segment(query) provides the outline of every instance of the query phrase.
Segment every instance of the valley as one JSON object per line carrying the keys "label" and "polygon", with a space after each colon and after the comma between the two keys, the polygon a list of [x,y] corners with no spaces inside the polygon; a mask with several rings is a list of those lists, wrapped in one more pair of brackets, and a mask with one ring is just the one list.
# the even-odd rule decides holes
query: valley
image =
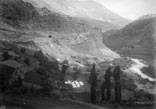
{"label": "valley", "polygon": [[[9,89],[2,93],[5,95],[0,100],[0,105],[4,105],[10,109],[24,109],[28,108],[37,109],[67,109],[108,109],[112,108],[114,109],[119,108],[128,109],[139,108],[148,109],[149,107],[154,108],[156,91],[155,85],[154,58],[155,55],[153,51],[154,47],[154,39],[155,35],[154,31],[155,23],[155,16],[142,17],[133,22],[120,16],[94,1],[90,2],[73,1],[63,0],[63,2],[59,2],[58,0],[46,0],[48,1],[40,0],[1,0],[0,3],[0,73],[8,80],[6,89]],[[105,103],[101,103],[101,84],[107,69],[111,65],[114,67],[119,65],[121,69],[122,103],[119,105],[115,105],[114,82],[113,76],[111,76],[111,90],[112,95],[110,104]],[[89,81],[91,71],[93,62],[96,64],[97,82],[97,105],[90,104],[90,89],[91,85]],[[23,72],[19,75],[23,78],[23,86],[19,88],[12,88],[8,85],[11,80],[10,79],[16,70]],[[62,68],[64,60],[68,62],[68,68],[64,78],[65,83],[62,83],[62,76],[63,78]],[[94,9],[91,12],[87,7]],[[78,74],[74,72],[79,71]]]}

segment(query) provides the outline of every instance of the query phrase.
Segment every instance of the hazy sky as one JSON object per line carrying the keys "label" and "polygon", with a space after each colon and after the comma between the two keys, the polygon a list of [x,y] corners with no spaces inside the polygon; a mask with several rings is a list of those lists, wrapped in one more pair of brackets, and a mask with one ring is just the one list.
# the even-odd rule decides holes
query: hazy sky
{"label": "hazy sky", "polygon": [[112,10],[112,11],[117,13],[120,14],[120,15],[133,20],[136,19],[141,16],[148,14],[156,14],[156,0],[95,0],[93,1],[97,1],[105,5],[108,9]]}
{"label": "hazy sky", "polygon": [[[93,0],[103,4],[104,5],[109,9],[118,14],[124,17],[134,20],[144,15],[151,14],[156,14],[156,0]],[[77,0],[80,1],[91,1],[89,0]]]}

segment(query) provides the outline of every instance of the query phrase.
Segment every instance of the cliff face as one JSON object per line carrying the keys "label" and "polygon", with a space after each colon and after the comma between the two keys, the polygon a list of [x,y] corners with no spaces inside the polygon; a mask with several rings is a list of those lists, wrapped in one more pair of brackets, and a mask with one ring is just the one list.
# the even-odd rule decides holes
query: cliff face
{"label": "cliff face", "polygon": [[[101,25],[95,20],[86,20],[69,16],[67,15],[54,12],[45,7],[46,8],[41,8],[35,7],[30,3],[24,2],[20,0],[18,0],[13,2],[11,1],[6,2],[1,2],[2,7],[0,11],[1,11],[1,19],[2,19],[0,23],[2,24],[0,28],[1,33],[0,34],[1,39],[10,41],[17,44],[19,46],[20,46],[35,50],[40,50],[49,55],[50,56],[57,58],[62,61],[62,60],[66,59],[70,61],[70,62],[82,64],[82,63],[90,61],[95,62],[109,60],[120,57],[118,54],[112,51],[108,48],[102,43],[101,30],[102,32],[101,28],[105,23]],[[111,24],[106,23],[106,28],[108,25],[109,29],[114,28]]]}

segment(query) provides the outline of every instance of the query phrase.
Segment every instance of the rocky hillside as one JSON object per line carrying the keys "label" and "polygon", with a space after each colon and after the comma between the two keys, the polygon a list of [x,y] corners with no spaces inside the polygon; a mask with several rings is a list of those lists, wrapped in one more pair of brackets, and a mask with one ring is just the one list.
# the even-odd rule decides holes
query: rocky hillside
{"label": "rocky hillside", "polygon": [[75,17],[77,17],[85,19],[95,19],[99,21],[101,21],[115,25],[120,26],[120,27],[125,25],[129,23],[131,21],[127,19],[122,17],[115,13],[111,11],[105,7],[101,4],[95,1],[81,0],[60,0],[62,1],[56,0],[45,0],[47,1],[41,0],[26,0],[24,1],[30,2],[36,6],[41,8],[45,7],[52,11],[54,11],[58,13],[63,13],[63,14]]}
{"label": "rocky hillside", "polygon": [[118,54],[112,51],[104,45],[103,44],[101,40],[101,31],[100,27],[96,26],[99,24],[95,23],[96,22],[91,23],[88,21],[77,18],[72,17],[54,12],[51,11],[46,8],[38,8],[34,7],[31,3],[24,2],[20,0],[13,0],[8,1],[4,0],[1,4],[1,21],[0,34],[1,40],[8,40],[17,44],[17,45],[31,49],[35,49],[40,50],[47,54],[56,58],[62,61],[62,60],[66,59],[73,63],[81,64],[84,62],[95,62],[107,60],[112,60],[112,59],[120,57]]}
{"label": "rocky hillside", "polygon": [[156,17],[154,16],[149,16],[147,17],[145,16],[133,22],[126,26],[122,29],[118,30],[112,30],[103,34],[103,41],[106,45],[107,46],[112,49],[126,56],[134,57],[136,58],[140,58],[144,60],[151,61],[154,59],[154,47],[155,29],[155,21]]}

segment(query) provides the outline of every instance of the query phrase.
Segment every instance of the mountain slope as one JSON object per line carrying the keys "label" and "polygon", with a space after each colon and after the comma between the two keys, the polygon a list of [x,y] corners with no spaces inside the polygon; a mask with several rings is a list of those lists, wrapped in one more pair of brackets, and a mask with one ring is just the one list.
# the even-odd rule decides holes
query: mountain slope
{"label": "mountain slope", "polygon": [[152,17],[147,17],[141,18],[133,22],[126,26],[122,29],[118,30],[114,30],[107,32],[103,34],[103,41],[106,45],[107,46],[112,49],[117,51],[122,54],[127,56],[131,56],[137,58],[141,58],[147,60],[152,60],[154,59],[154,55],[153,50],[154,52],[154,47],[155,29],[155,21],[156,17],[154,17],[150,16]]}
{"label": "mountain slope", "polygon": [[36,6],[41,8],[45,7],[52,11],[61,13],[75,17],[91,19],[94,19],[110,23],[116,25],[118,25],[120,27],[125,25],[129,23],[131,21],[127,19],[120,16],[104,7],[103,5],[97,2],[93,1],[89,1],[69,0],[45,0],[47,1],[41,0],[26,0],[24,1],[30,2]]}
{"label": "mountain slope", "polygon": [[[97,23],[92,23],[88,22],[88,21],[58,13],[54,12],[51,11],[46,8],[39,8],[33,7],[31,3],[26,3],[20,0],[16,1],[18,2],[7,1],[7,5],[5,2],[2,6],[4,6],[5,10],[3,9],[1,10],[3,14],[1,16],[2,20],[0,22],[3,25],[0,27],[1,31],[0,35],[1,39],[8,40],[17,44],[17,45],[31,49],[41,50],[42,51],[50,56],[55,56],[53,57],[58,58],[62,61],[65,59],[69,60],[69,61],[75,63],[73,62],[81,63],[91,61],[96,62],[100,61],[111,60],[115,58],[119,58],[120,56],[116,53],[112,51],[104,45],[103,44],[101,40],[101,30]],[[18,11],[13,8],[17,8],[19,10],[23,10],[24,14],[13,14],[17,12],[21,13],[21,11]],[[31,16],[26,19],[25,18],[26,13],[27,14]],[[7,12],[7,11],[9,11],[9,16]],[[6,15],[4,17],[4,11]],[[42,14],[46,12],[48,14]],[[10,27],[13,30],[9,30]],[[10,8],[12,10],[10,13]],[[40,9],[40,14],[39,12]],[[11,18],[13,17],[14,19]]]}

